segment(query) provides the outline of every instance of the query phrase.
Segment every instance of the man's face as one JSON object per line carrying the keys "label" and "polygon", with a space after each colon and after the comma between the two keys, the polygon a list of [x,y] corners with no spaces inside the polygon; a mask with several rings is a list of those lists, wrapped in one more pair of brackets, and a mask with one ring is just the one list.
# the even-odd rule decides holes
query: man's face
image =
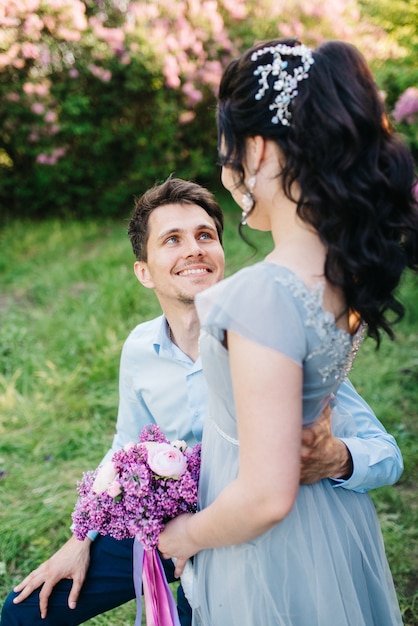
{"label": "man's face", "polygon": [[149,234],[147,245],[147,262],[136,262],[135,273],[144,286],[154,289],[160,302],[163,307],[174,300],[189,304],[194,302],[195,295],[222,279],[224,272],[224,252],[218,236],[214,221],[201,206],[193,204],[169,204],[157,208],[151,213],[148,224]]}

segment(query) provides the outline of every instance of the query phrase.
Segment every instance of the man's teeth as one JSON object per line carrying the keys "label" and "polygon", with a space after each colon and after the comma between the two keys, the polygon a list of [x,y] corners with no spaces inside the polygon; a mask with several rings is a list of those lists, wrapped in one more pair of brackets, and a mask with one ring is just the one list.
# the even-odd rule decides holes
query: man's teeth
{"label": "man's teeth", "polygon": [[179,275],[184,276],[184,275],[199,274],[206,273],[207,271],[208,270],[202,268],[200,269],[189,269],[179,272]]}

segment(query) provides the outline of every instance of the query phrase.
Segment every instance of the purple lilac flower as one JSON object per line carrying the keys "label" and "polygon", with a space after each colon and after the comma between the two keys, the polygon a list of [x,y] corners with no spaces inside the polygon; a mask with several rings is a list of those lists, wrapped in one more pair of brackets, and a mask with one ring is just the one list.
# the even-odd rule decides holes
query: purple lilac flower
{"label": "purple lilac flower", "polygon": [[110,535],[116,539],[120,539],[137,536],[147,549],[155,548],[158,543],[158,537],[164,526],[169,520],[184,512],[196,512],[197,501],[201,445],[197,445],[192,449],[188,448],[184,453],[187,460],[186,471],[180,477],[163,477],[155,475],[148,464],[148,450],[144,444],[148,442],[170,443],[156,424],[144,426],[139,438],[139,443],[127,449],[118,450],[113,456],[112,460],[116,473],[116,481],[120,484],[121,492],[115,499],[105,491],[99,494],[92,492],[92,486],[98,470],[86,472],[78,484],[78,499],[73,513],[74,531],[77,538],[81,540],[85,538],[89,530],[95,530],[104,535]]}

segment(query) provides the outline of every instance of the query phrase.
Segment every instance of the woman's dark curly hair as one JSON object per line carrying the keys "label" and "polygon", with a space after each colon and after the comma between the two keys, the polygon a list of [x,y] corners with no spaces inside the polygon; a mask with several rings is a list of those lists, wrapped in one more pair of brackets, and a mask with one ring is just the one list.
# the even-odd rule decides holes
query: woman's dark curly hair
{"label": "woman's dark curly hair", "polygon": [[[307,78],[298,83],[298,94],[290,103],[291,122],[289,127],[271,123],[273,114],[269,107],[278,93],[272,89],[273,76],[269,76],[270,88],[261,100],[254,99],[259,87],[254,71],[258,65],[272,62],[271,51],[251,61],[253,51],[282,43],[292,46],[300,44],[295,40],[275,40],[257,45],[229,64],[221,80],[217,110],[219,151],[221,162],[239,172],[240,184],[244,184],[245,141],[249,137],[258,135],[276,142],[286,157],[286,165],[280,173],[284,192],[297,203],[297,213],[305,221],[314,226],[327,248],[325,276],[333,284],[343,289],[349,311],[355,312],[368,324],[368,333],[379,343],[381,329],[393,339],[392,324],[404,316],[404,307],[394,294],[405,267],[418,270],[418,209],[413,190],[415,176],[413,159],[408,149],[391,128],[381,97],[371,73],[363,57],[354,46],[338,41],[325,42],[313,52],[314,61]],[[300,198],[292,198],[291,190],[294,180],[299,184]],[[300,58],[288,56],[289,70],[300,63]]]}

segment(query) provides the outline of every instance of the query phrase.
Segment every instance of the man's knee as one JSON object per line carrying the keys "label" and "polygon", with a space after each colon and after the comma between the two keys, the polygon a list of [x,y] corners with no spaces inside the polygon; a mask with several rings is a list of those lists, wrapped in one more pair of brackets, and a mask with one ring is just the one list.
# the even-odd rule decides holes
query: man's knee
{"label": "man's knee", "polygon": [[19,615],[20,611],[19,606],[13,603],[13,599],[18,595],[14,592],[10,592],[4,603],[2,608],[0,626],[19,626],[25,622],[19,622]]}

